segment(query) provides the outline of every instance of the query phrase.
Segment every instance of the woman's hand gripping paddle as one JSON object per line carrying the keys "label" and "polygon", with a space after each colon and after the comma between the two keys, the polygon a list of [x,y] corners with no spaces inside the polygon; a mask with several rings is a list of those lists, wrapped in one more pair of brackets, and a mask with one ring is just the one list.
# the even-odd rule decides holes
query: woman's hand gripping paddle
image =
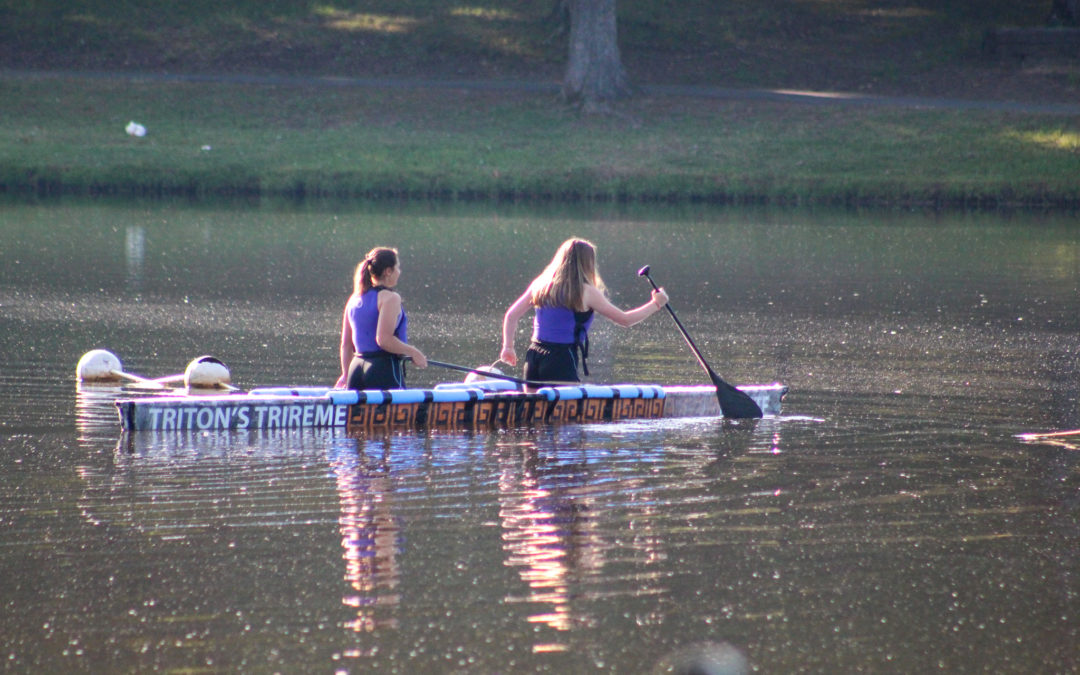
{"label": "woman's hand gripping paddle", "polygon": [[[727,418],[740,419],[763,417],[763,412],[754,400],[746,394],[728,383],[718,376],[704,359],[700,351],[669,304],[664,304],[700,365],[705,369],[716,388],[717,399],[723,416]],[[650,266],[646,265],[638,271],[638,275],[646,278],[655,290],[660,289],[650,275]]]}

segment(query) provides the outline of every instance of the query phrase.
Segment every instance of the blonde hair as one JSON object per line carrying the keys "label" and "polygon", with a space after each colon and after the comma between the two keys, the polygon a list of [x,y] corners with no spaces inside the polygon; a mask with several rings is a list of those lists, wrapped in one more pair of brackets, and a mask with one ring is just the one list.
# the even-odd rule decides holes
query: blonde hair
{"label": "blonde hair", "polygon": [[360,295],[374,287],[376,278],[382,276],[386,271],[395,267],[398,262],[398,253],[396,249],[385,247],[376,247],[369,252],[362,261],[358,264],[354,273],[354,293]]}
{"label": "blonde hair", "polygon": [[533,306],[567,307],[575,311],[582,311],[584,307],[584,284],[591,284],[603,292],[605,288],[597,269],[595,247],[590,241],[577,238],[571,238],[563,242],[548,265],[530,286],[530,299]]}

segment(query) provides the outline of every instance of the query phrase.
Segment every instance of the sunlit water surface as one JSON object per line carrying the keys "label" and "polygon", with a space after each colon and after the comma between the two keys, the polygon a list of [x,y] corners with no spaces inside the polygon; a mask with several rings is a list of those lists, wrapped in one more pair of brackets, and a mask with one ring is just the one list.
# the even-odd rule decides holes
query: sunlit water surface
{"label": "sunlit water surface", "polygon": [[[1016,433],[1080,428],[1080,229],[1072,216],[976,214],[568,210],[128,205],[0,205],[0,462],[0,660],[12,671],[365,672],[650,672],[664,655],[703,641],[733,645],[758,672],[1076,672],[1079,663],[1080,438],[1025,444]],[[333,382],[340,316],[356,261],[375,244],[399,247],[412,340],[434,359],[477,366],[497,358],[500,315],[565,237],[595,240],[612,298],[624,307],[645,301],[649,287],[635,272],[647,263],[716,370],[732,382],[786,382],[791,388],[783,417],[748,424],[696,419],[522,429],[472,434],[422,433],[351,435],[341,430],[122,434],[111,401],[134,390],[74,384],[74,363],[92,347],[114,350],[129,372],[154,377],[180,372],[193,357],[210,353],[228,363],[238,386]],[[594,381],[697,383],[705,380],[666,316],[627,330],[597,324],[590,363]],[[410,370],[410,383],[425,386],[458,373]]]}

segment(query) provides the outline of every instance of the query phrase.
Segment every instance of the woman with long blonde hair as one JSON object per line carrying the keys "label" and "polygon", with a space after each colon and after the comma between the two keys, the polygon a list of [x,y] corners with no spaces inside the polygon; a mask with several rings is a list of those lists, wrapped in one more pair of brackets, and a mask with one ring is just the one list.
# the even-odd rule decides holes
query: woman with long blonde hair
{"label": "woman with long blonde hair", "polygon": [[354,276],[354,290],[346,304],[343,315],[340,348],[341,374],[335,386],[353,389],[400,389],[405,387],[404,358],[410,358],[420,369],[427,366],[427,359],[420,350],[407,343],[407,318],[403,308],[401,297],[394,289],[401,274],[401,268],[396,248],[377,247],[371,250],[357,266]]}
{"label": "woman with long blonde hair", "polygon": [[597,268],[595,245],[583,239],[570,238],[561,245],[548,265],[506,312],[503,319],[501,360],[513,366],[517,364],[514,342],[519,320],[531,308],[535,309],[531,344],[526,353],[524,379],[536,381],[581,381],[578,372],[579,355],[583,373],[587,376],[588,334],[595,314],[599,314],[624,327],[629,327],[658,312],[669,300],[663,289],[653,291],[649,302],[628,311],[621,310],[607,299],[604,285]]}

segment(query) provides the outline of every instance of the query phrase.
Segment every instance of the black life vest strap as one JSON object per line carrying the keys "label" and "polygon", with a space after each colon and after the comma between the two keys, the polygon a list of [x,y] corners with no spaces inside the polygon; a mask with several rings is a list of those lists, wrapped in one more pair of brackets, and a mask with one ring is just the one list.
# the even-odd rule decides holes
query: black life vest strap
{"label": "black life vest strap", "polygon": [[583,374],[589,376],[589,371],[587,365],[587,360],[589,349],[589,340],[585,325],[588,320],[593,316],[593,309],[583,312],[574,311],[574,318],[575,323],[574,332],[574,347],[580,352]]}

